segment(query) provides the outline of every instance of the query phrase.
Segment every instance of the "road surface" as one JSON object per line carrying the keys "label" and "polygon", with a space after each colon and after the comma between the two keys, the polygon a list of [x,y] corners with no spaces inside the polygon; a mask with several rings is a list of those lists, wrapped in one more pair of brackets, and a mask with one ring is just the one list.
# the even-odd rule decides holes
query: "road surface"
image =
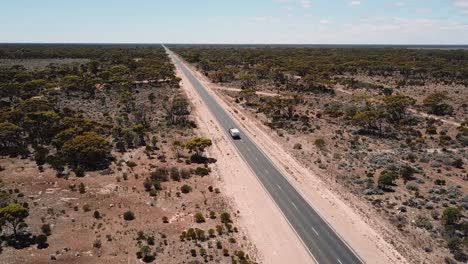
{"label": "road surface", "polygon": [[[363,263],[360,259],[343,241],[286,179],[284,175],[274,166],[272,162],[246,134],[241,131],[241,139],[237,140],[231,139],[241,155],[267,191],[302,241],[307,250],[311,253],[312,257],[320,264],[344,264]],[[176,64],[186,76],[218,122],[230,138],[228,131],[229,128],[240,128],[237,124],[206,90],[206,89],[178,58],[171,51],[166,49]]]}

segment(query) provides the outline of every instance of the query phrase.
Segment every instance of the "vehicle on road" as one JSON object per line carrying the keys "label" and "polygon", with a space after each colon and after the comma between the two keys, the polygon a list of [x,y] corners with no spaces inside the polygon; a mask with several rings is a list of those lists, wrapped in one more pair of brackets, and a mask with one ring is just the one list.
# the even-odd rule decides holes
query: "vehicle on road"
{"label": "vehicle on road", "polygon": [[233,139],[240,139],[240,131],[236,128],[230,128],[229,131],[230,134]]}

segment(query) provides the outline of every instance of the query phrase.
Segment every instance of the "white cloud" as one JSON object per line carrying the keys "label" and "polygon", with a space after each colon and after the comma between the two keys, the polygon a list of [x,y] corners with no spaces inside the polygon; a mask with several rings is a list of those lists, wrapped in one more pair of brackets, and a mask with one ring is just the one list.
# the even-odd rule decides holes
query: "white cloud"
{"label": "white cloud", "polygon": [[[308,8],[312,7],[312,0],[294,0],[296,1],[288,0],[272,0],[273,2],[285,5],[287,4],[291,4],[293,2],[294,2],[293,4],[297,4],[304,8],[308,9]],[[290,8],[292,7],[290,6],[289,6]]]}
{"label": "white cloud", "polygon": [[311,0],[300,0],[300,5],[304,8],[309,8],[313,5],[312,4]]}
{"label": "white cloud", "polygon": [[348,3],[350,4],[348,5],[352,6],[356,6],[361,4],[361,1],[357,0],[354,0]]}
{"label": "white cloud", "polygon": [[452,0],[453,5],[457,8],[458,8],[464,13],[468,14],[468,0]]}
{"label": "white cloud", "polygon": [[330,21],[325,19],[321,20],[318,22],[323,25],[329,24],[333,22]]}

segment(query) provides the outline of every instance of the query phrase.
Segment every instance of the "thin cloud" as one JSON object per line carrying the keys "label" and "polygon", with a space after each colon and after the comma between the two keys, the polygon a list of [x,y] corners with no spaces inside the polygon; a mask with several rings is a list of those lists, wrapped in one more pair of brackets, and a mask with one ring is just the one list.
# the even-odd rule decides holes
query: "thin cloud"
{"label": "thin cloud", "polygon": [[352,6],[356,6],[361,4],[361,1],[357,0],[354,0],[350,2],[349,5]]}
{"label": "thin cloud", "polygon": [[309,0],[301,0],[300,3],[300,5],[304,8],[310,8],[312,6],[312,2]]}
{"label": "thin cloud", "polygon": [[452,0],[452,2],[455,7],[460,9],[463,13],[468,14],[468,0]]}

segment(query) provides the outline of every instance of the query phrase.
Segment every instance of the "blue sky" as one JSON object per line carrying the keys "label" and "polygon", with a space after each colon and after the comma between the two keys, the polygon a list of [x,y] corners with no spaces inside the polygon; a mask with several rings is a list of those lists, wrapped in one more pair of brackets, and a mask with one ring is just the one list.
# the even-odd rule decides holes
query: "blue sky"
{"label": "blue sky", "polygon": [[355,43],[382,44],[468,44],[468,0],[314,0],[173,0],[167,1],[153,0],[0,0],[0,42],[129,43],[300,43],[322,44],[326,43],[351,44]]}

